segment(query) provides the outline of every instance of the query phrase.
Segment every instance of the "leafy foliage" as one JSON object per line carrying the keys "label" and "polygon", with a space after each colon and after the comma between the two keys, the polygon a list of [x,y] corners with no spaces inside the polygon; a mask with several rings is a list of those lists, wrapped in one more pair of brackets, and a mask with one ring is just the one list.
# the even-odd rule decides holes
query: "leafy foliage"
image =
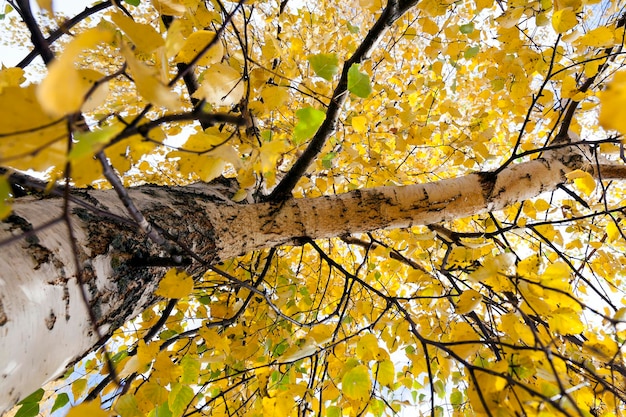
{"label": "leafy foliage", "polygon": [[[129,1],[101,3],[76,20],[45,14],[37,18],[56,54],[45,72],[24,73],[30,61],[0,71],[0,165],[13,169],[38,171],[50,181],[104,188],[114,185],[104,172],[111,171],[127,186],[149,183],[183,185],[224,175],[235,179],[241,188],[236,200],[268,198],[268,191],[294,176],[296,185],[288,190],[295,198],[308,198],[366,187],[423,183],[506,166],[539,157],[549,146],[570,146],[575,135],[594,143],[597,153],[587,161],[588,169],[569,173],[561,190],[531,200],[511,202],[506,209],[434,225],[340,237],[245,254],[213,270],[189,273],[171,268],[161,281],[156,294],[167,299],[117,331],[109,344],[75,366],[77,371],[48,391],[53,412],[70,402],[77,405],[68,415],[106,415],[101,406],[123,416],[244,415],[323,416],[394,415],[405,409],[414,414],[473,416],[623,415],[626,401],[624,302],[625,283],[624,184],[597,176],[600,160],[624,167],[621,135],[625,133],[624,9],[619,1],[396,1],[314,2]],[[7,176],[0,178],[0,215],[9,215],[12,193]],[[17,415],[33,415],[41,410],[40,397],[23,401]],[[27,31],[28,10],[15,6],[23,14],[4,31]],[[46,56],[47,42],[31,45],[36,55]]]}

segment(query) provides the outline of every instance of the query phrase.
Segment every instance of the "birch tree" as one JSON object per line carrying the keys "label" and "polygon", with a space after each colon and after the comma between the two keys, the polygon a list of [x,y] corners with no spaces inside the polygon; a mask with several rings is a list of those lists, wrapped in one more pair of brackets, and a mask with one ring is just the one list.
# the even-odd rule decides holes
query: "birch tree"
{"label": "birch tree", "polygon": [[623,231],[625,162],[621,134],[626,131],[626,75],[621,71],[624,18],[621,1],[425,1],[407,0],[297,3],[152,0],[96,3],[75,16],[65,16],[49,2],[7,1],[4,31],[10,45],[27,44],[31,50],[21,61],[0,69],[0,213],[3,219],[0,235],[0,413],[15,407],[18,416],[32,416],[69,408],[71,415],[351,416],[396,414],[517,416],[521,415],[616,416],[625,414],[623,270],[626,238]]}

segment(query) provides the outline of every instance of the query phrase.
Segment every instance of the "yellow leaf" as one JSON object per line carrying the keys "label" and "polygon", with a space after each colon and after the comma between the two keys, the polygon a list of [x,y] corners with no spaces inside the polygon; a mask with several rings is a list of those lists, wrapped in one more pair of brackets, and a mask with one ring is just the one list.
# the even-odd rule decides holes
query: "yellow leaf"
{"label": "yellow leaf", "polygon": [[241,75],[238,71],[226,64],[220,63],[213,65],[204,72],[201,76],[202,81],[198,89],[193,96],[194,98],[203,99],[212,104],[218,105],[229,106],[237,103],[242,99],[244,92],[244,84]]}
{"label": "yellow leaf", "polygon": [[16,67],[6,68],[0,70],[0,94],[5,87],[17,87],[21,84],[26,80],[24,76],[24,70],[20,68]]}
{"label": "yellow leaf", "polygon": [[178,16],[182,16],[186,11],[185,2],[181,0],[151,0],[156,10],[162,15]]}
{"label": "yellow leaf", "polygon": [[120,417],[142,417],[143,415],[140,411],[136,400],[134,394],[128,393],[118,398],[115,404],[114,409],[118,413]]}
{"label": "yellow leaf", "polygon": [[374,335],[370,333],[366,333],[361,337],[357,343],[356,349],[356,353],[357,357],[363,361],[368,361],[374,359],[380,348],[378,344],[378,339]]}
{"label": "yellow leaf", "polygon": [[294,401],[293,396],[289,396],[289,392],[284,393],[280,393],[278,396],[270,398],[271,397],[262,397],[262,404],[263,414],[266,416],[287,416],[294,415],[290,413],[294,405]]}
{"label": "yellow leaf", "polygon": [[192,292],[194,284],[192,277],[183,271],[178,272],[175,268],[171,268],[160,282],[155,294],[162,297],[169,298],[180,298],[188,296]]}
{"label": "yellow leaf", "polygon": [[273,110],[277,108],[283,104],[288,98],[288,92],[286,88],[278,86],[271,86],[264,88],[261,92],[261,97],[265,106],[267,110]]}
{"label": "yellow leaf", "polygon": [[52,0],[37,0],[37,3],[40,8],[47,11],[51,13],[53,12],[52,4]]}
{"label": "yellow leaf", "polygon": [[612,46],[615,42],[613,31],[606,27],[599,27],[590,31],[576,41],[577,44],[583,46],[597,48],[604,48]]}
{"label": "yellow leaf", "polygon": [[478,343],[462,343],[450,345],[450,349],[462,358],[466,359],[477,352],[481,346],[480,337],[468,323],[464,322],[457,322],[452,326],[452,330],[449,332],[447,341],[451,343],[459,342],[478,341]]}
{"label": "yellow leaf", "polygon": [[352,126],[357,133],[363,133],[367,132],[367,118],[363,116],[356,116],[352,118]]}
{"label": "yellow leaf", "polygon": [[172,362],[170,356],[171,352],[163,351],[158,354],[154,364],[152,373],[153,381],[165,386],[176,381],[181,376],[182,372],[179,366]]}
{"label": "yellow leaf", "polygon": [[136,22],[121,12],[117,12],[110,15],[111,19],[128,37],[135,46],[137,54],[147,54],[151,53],[156,49],[164,45],[165,42],[161,35],[150,25]]}
{"label": "yellow leaf", "polygon": [[[198,30],[200,31],[193,32],[187,39],[175,58],[175,62],[190,63],[215,37],[215,32],[204,30]],[[224,51],[222,43],[218,41],[207,51],[203,55],[196,63],[196,65],[203,66],[208,66],[220,62],[224,54]]]}
{"label": "yellow leaf", "polygon": [[154,405],[159,405],[168,400],[168,391],[162,386],[154,382],[148,381],[143,383],[139,389],[139,392],[143,394],[144,397]]}
{"label": "yellow leaf", "polygon": [[576,187],[581,191],[588,196],[594,191],[596,186],[595,179],[588,173],[584,171],[580,170],[574,170],[574,171],[567,173],[566,176],[568,179],[573,180]]}
{"label": "yellow leaf", "polygon": [[565,8],[571,8],[572,10],[577,11],[582,7],[582,0],[554,0],[553,3],[554,10],[561,10]]}
{"label": "yellow leaf", "polygon": [[614,129],[626,135],[626,71],[615,73],[614,77],[605,90],[600,92],[599,95],[601,106],[599,117],[599,121],[602,126],[607,129]]}
{"label": "yellow leaf", "polygon": [[458,303],[455,306],[455,310],[457,314],[466,314],[470,312],[475,310],[481,303],[483,298],[481,294],[477,291],[471,289],[465,291],[460,295]]}
{"label": "yellow leaf", "polygon": [[71,387],[73,396],[75,401],[79,401],[78,400],[82,395],[84,393],[87,386],[87,380],[82,378],[73,382]]}
{"label": "yellow leaf", "polygon": [[568,265],[563,262],[554,262],[549,264],[541,276],[540,284],[546,287],[567,291],[571,288],[569,282],[571,275],[571,271]]}
{"label": "yellow leaf", "polygon": [[261,168],[262,172],[266,172],[274,170],[276,166],[278,160],[286,149],[286,145],[284,141],[280,140],[273,140],[275,141],[267,142],[263,143],[260,150]]}
{"label": "yellow leaf", "polygon": [[[97,77],[97,72],[92,70],[87,71],[83,70],[79,71],[73,66],[79,54],[88,49],[93,48],[101,42],[107,43],[112,41],[113,36],[111,32],[97,28],[93,28],[77,36],[66,48],[59,58],[52,62],[48,68],[48,73],[37,89],[37,98],[43,109],[52,116],[56,117],[76,112],[81,109],[85,100],[85,96],[94,84],[93,80]],[[90,103],[89,106],[97,105],[102,96],[102,91],[95,96],[95,103]]]}
{"label": "yellow leaf", "polygon": [[573,9],[568,7],[554,12],[552,18],[552,25],[554,29],[557,33],[561,34],[568,31],[576,26],[578,22],[576,14]]}
{"label": "yellow leaf", "polygon": [[548,323],[550,327],[550,330],[559,334],[577,334],[582,332],[585,328],[585,327],[581,321],[579,316],[572,308],[560,308],[555,310],[548,319]]}
{"label": "yellow leaf", "polygon": [[542,199],[539,199],[534,202],[534,206],[537,211],[547,211],[551,206],[546,200]]}
{"label": "yellow leaf", "polygon": [[378,383],[384,386],[390,386],[394,383],[395,377],[395,369],[393,361],[389,359],[386,359],[378,363],[375,373]]}
{"label": "yellow leaf", "polygon": [[97,401],[91,401],[89,402],[84,402],[70,409],[66,416],[67,417],[107,417],[111,414],[101,409]]}
{"label": "yellow leaf", "polygon": [[157,78],[153,69],[137,59],[133,53],[127,46],[123,45],[121,49],[122,53],[125,58],[129,68],[132,73],[135,84],[140,95],[149,102],[156,105],[164,107],[171,110],[176,110],[179,106],[178,95],[172,89],[165,85]]}
{"label": "yellow leaf", "polygon": [[606,229],[607,237],[610,242],[614,241],[620,237],[620,231],[615,221],[609,221],[607,224]]}
{"label": "yellow leaf", "polygon": [[158,343],[152,343],[146,344],[146,341],[140,340],[137,346],[137,357],[139,361],[140,367],[144,367],[152,363],[160,351]]}

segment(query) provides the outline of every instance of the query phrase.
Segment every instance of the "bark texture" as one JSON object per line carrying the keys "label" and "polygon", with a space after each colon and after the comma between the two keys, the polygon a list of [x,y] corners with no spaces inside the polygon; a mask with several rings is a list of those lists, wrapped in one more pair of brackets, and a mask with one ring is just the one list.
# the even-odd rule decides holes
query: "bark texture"
{"label": "bark texture", "polygon": [[[97,212],[75,202],[68,205],[76,244],[69,240],[67,223],[60,221],[39,231],[38,227],[63,216],[64,202],[61,198],[22,198],[14,203],[14,212],[1,226],[0,241],[26,233],[24,237],[2,247],[0,283],[0,414],[49,380],[59,376],[67,367],[102,342],[95,333],[80,292],[79,279],[83,283],[101,335],[105,336],[155,302],[154,291],[160,279],[172,264],[165,253],[140,233],[130,220],[114,191],[77,191],[75,197],[97,207]],[[383,187],[353,191],[346,194],[307,199],[290,199],[279,203],[235,204],[215,193],[211,186],[204,184],[176,188],[145,185],[128,191],[142,213],[180,248],[187,248],[200,255],[205,263],[215,263],[257,249],[295,243],[302,237],[317,239],[375,230],[430,224],[501,208],[554,189],[565,180],[565,174],[574,169],[585,168],[593,172],[580,148],[568,147],[545,153],[542,158],[510,166],[497,173],[479,173],[437,182],[400,187]],[[207,266],[196,259],[183,259],[182,264],[192,273],[202,273]],[[83,276],[77,276],[77,259]]]}

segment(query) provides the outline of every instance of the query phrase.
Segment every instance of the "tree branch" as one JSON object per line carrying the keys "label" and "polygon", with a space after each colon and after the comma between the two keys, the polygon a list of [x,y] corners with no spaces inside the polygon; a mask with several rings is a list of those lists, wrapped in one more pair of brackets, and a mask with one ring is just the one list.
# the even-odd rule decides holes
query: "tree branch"
{"label": "tree branch", "polygon": [[403,1],[399,3],[395,0],[389,0],[382,14],[370,30],[359,47],[349,59],[345,62],[340,79],[334,91],[326,112],[326,116],[322,124],[308,145],[306,149],[276,187],[265,200],[276,202],[283,200],[289,197],[293,189],[309,167],[320,153],[326,142],[335,131],[342,107],[348,97],[348,72],[352,65],[360,63],[366,60],[387,30],[399,17],[414,5],[418,1]]}

